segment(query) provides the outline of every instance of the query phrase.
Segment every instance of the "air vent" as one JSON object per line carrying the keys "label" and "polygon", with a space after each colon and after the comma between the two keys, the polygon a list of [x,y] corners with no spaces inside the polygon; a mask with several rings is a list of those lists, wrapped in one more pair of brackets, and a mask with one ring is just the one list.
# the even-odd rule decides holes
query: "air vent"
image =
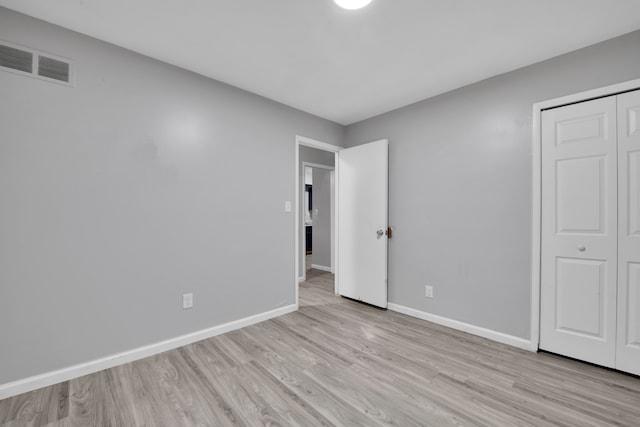
{"label": "air vent", "polygon": [[33,53],[8,46],[0,44],[0,66],[23,72],[32,73],[33,69]]}
{"label": "air vent", "polygon": [[68,60],[7,42],[0,41],[0,69],[36,78],[43,80],[52,81],[68,85],[72,85],[73,69],[73,64]]}
{"label": "air vent", "polygon": [[38,75],[40,76],[49,78],[69,83],[69,78],[70,64],[66,62],[58,60],[44,56],[39,55],[38,60]]}

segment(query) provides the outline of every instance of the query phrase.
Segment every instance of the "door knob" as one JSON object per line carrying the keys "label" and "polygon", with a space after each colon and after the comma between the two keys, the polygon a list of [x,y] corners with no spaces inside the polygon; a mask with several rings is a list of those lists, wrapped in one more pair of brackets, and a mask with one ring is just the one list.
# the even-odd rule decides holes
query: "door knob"
{"label": "door knob", "polygon": [[586,249],[587,248],[583,245],[578,245],[577,248],[579,251],[584,252]]}
{"label": "door knob", "polygon": [[377,237],[380,238],[384,235],[385,231],[383,230],[377,230]]}

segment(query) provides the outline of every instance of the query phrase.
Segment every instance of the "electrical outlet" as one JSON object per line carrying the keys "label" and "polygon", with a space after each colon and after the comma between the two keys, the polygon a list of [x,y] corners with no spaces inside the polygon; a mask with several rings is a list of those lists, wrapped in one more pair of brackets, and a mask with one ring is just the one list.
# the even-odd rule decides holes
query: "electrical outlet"
{"label": "electrical outlet", "polygon": [[433,288],[434,287],[426,285],[428,286],[425,286],[425,296],[428,298],[433,298]]}
{"label": "electrical outlet", "polygon": [[191,293],[186,293],[188,294],[183,294],[183,309],[193,308],[193,294]]}

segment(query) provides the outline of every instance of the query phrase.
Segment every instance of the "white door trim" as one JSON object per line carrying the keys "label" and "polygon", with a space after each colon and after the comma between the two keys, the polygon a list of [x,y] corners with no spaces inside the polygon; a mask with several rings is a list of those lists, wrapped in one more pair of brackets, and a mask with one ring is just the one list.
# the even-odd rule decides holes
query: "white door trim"
{"label": "white door trim", "polygon": [[[335,153],[336,153],[344,148],[302,136],[296,134],[295,143],[295,154],[294,161],[295,171],[295,214],[294,218],[295,230],[295,256],[294,281],[295,303],[296,309],[299,305],[299,291],[298,280],[300,276],[299,268],[300,254],[301,249],[300,246],[301,219],[300,192],[300,175],[299,171],[300,165],[300,146],[305,146]],[[335,222],[337,220],[337,198],[334,194],[335,202],[333,208]],[[334,270],[337,270],[337,254],[333,253],[333,262]],[[336,226],[331,240],[337,241],[338,231]],[[337,186],[337,174],[335,178]],[[336,282],[336,294],[337,292],[337,280]],[[336,164],[337,162],[337,153],[336,155]]]}
{"label": "white door trim", "polygon": [[[337,202],[335,187],[335,170],[330,171],[330,199],[332,204],[332,208],[330,213],[331,217],[330,219],[331,229],[330,231],[331,235],[331,246],[330,250],[331,268],[330,272],[335,275],[335,271],[336,255],[335,248],[337,247],[336,240],[337,237],[336,232],[336,211],[335,207]],[[337,295],[338,292],[337,284],[334,283],[334,290]]]}
{"label": "white door trim", "polygon": [[531,228],[532,232],[531,273],[531,309],[530,332],[531,347],[535,351],[539,348],[540,330],[540,300],[541,278],[540,270],[541,266],[541,213],[542,199],[541,184],[542,174],[541,149],[542,145],[541,136],[541,115],[543,110],[626,92],[640,88],[640,78],[625,82],[583,92],[549,100],[533,104],[532,125],[532,219]]}
{"label": "white door trim", "polygon": [[303,162],[304,167],[307,167],[321,169],[329,170],[333,171],[335,168],[332,166],[325,165],[309,162]]}

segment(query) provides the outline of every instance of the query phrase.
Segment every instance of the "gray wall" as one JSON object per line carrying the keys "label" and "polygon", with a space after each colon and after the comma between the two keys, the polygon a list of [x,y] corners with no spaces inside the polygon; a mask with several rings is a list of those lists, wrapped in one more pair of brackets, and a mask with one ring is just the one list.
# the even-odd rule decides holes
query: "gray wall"
{"label": "gray wall", "polygon": [[[299,168],[299,178],[300,186],[299,191],[301,215],[301,227],[304,220],[304,193],[305,189],[304,182],[304,171],[303,162],[319,164],[333,167],[335,163],[335,154],[333,153],[305,146],[300,146],[299,159],[300,157]],[[305,257],[304,253],[305,243],[305,238],[304,227],[298,237],[299,239],[300,250],[299,259],[299,276],[302,277],[305,269]],[[311,196],[315,198],[315,195]]]}
{"label": "gray wall", "polygon": [[[394,303],[520,337],[530,338],[530,311],[532,160],[532,103],[633,79],[640,78],[640,31],[477,83],[347,127],[346,146],[352,146],[383,138],[390,139],[390,224],[396,229],[390,244],[389,279],[389,300]],[[426,299],[423,289],[426,284],[434,286],[434,299]]]}
{"label": "gray wall", "polygon": [[[77,67],[77,86],[72,88],[0,71],[0,384],[117,353],[294,303],[294,214],[284,212],[284,200],[295,200],[294,151],[296,134],[340,145],[345,128],[220,83],[0,7],[0,39],[74,59]],[[190,310],[181,310],[181,294],[193,291],[196,305]]]}
{"label": "gray wall", "polygon": [[312,235],[312,264],[329,268],[332,266],[331,257],[331,210],[332,206],[331,199],[331,171],[326,169],[317,168],[313,168],[313,205],[312,218],[313,222]]}

